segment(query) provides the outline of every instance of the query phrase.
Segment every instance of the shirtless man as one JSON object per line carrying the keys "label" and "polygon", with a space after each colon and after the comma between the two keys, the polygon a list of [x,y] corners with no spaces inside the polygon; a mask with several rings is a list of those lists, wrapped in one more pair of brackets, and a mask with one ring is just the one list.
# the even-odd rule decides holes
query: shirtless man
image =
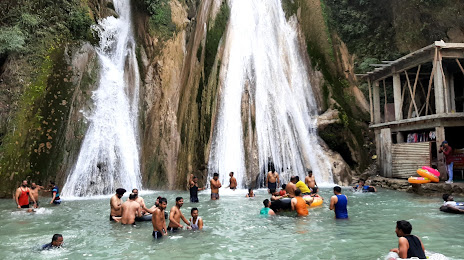
{"label": "shirtless man", "polygon": [[39,195],[39,191],[42,189],[44,189],[44,187],[39,185],[35,185],[37,184],[33,182],[31,184],[30,192],[34,198],[36,202],[38,208],[39,206],[39,200],[38,202]]}
{"label": "shirtless man", "polygon": [[309,170],[308,172],[308,176],[305,177],[305,184],[311,189],[313,189],[317,185],[315,180],[315,176],[314,178],[312,170]]}
{"label": "shirtless man", "polygon": [[116,194],[111,197],[110,202],[111,211],[110,214],[110,221],[114,221],[116,220],[112,217],[120,217],[122,216],[121,207],[122,203],[121,199],[126,191],[126,190],[122,188],[118,188],[116,191]]}
{"label": "shirtless man", "polygon": [[137,195],[133,193],[131,193],[128,200],[121,205],[121,218],[114,217],[114,219],[124,225],[131,224],[131,225],[135,225],[135,218],[137,217],[141,217],[141,205],[137,202],[136,201]]}
{"label": "shirtless man", "polygon": [[287,194],[287,196],[291,198],[295,197],[295,190],[297,189],[295,184],[293,183],[296,182],[296,177],[294,176],[292,176],[289,182],[290,183],[287,183],[285,190]]}
{"label": "shirtless man", "polygon": [[166,198],[160,198],[157,206],[154,210],[148,209],[147,211],[152,214],[152,218],[153,232],[152,234],[155,239],[162,238],[163,235],[167,235],[167,231],[165,219],[165,212],[164,212],[167,206],[167,202]]}
{"label": "shirtless man", "polygon": [[276,169],[273,169],[267,173],[266,180],[266,187],[268,188],[268,192],[273,189],[276,190],[278,185],[279,185],[280,180],[279,179],[279,174],[274,170]]}
{"label": "shirtless man", "polygon": [[230,189],[235,190],[237,186],[237,181],[235,177],[233,177],[234,173],[232,172],[229,173],[230,178],[230,182],[229,185]]}
{"label": "shirtless man", "polygon": [[18,188],[17,188],[15,196],[15,200],[18,208],[29,208],[29,203],[30,205],[29,198],[33,201],[33,203],[34,207],[37,207],[36,201],[32,194],[30,190],[27,186],[27,180],[23,180],[22,183],[22,185]]}
{"label": "shirtless man", "polygon": [[186,218],[184,216],[180,210],[183,204],[183,198],[181,197],[177,197],[176,200],[176,205],[171,208],[169,218],[170,221],[167,230],[173,232],[178,231],[179,227],[181,230],[183,227],[180,223],[180,219],[181,219],[189,226],[191,225],[190,224]]}
{"label": "shirtless man", "polygon": [[[138,195],[138,189],[134,188],[132,191],[132,195],[133,194],[136,196],[135,201],[139,203],[141,207],[142,211],[141,212],[143,216],[146,212],[142,209],[145,207],[145,203],[143,198],[139,196]],[[128,201],[131,199],[129,198],[127,201]]]}
{"label": "shirtless man", "polygon": [[223,187],[218,179],[219,175],[218,173],[214,173],[213,175],[213,179],[210,180],[211,190],[211,200],[218,200],[219,198],[219,188]]}

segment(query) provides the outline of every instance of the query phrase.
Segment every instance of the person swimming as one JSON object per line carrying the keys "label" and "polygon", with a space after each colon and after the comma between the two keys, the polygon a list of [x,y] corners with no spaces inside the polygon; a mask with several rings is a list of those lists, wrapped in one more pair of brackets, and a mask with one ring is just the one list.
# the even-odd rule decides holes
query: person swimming
{"label": "person swimming", "polygon": [[63,236],[60,234],[54,234],[52,238],[52,239],[51,243],[46,244],[41,247],[41,250],[47,250],[55,248],[58,248],[62,246],[63,242]]}

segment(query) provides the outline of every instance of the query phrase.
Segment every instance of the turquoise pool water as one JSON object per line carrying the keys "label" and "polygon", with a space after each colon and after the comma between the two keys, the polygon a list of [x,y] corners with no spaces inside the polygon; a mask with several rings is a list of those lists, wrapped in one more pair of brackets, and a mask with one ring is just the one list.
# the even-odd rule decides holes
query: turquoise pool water
{"label": "turquoise pool water", "polygon": [[[441,253],[453,259],[464,259],[464,215],[458,215],[443,213],[438,210],[441,203],[440,198],[430,198],[399,192],[381,189],[378,193],[360,193],[346,192],[349,199],[349,221],[335,221],[333,212],[328,210],[328,202],[331,195],[331,188],[322,189],[321,194],[325,199],[323,206],[310,210],[310,217],[298,218],[288,215],[271,218],[263,218],[258,215],[264,198],[269,198],[265,190],[256,191],[257,197],[252,199],[245,198],[245,190],[239,190],[234,192],[221,190],[221,199],[217,201],[210,201],[208,191],[199,194],[200,203],[194,204],[187,201],[181,209],[185,216],[190,217],[190,209],[197,206],[207,228],[201,232],[182,231],[157,242],[151,237],[152,227],[150,222],[139,223],[136,228],[109,222],[109,197],[80,200],[66,200],[59,206],[46,205],[37,212],[32,214],[16,209],[13,200],[0,200],[0,259],[25,258],[44,259],[223,259],[300,259],[304,258],[317,259],[384,259],[390,248],[397,247],[397,238],[394,232],[396,221],[402,219],[409,220],[413,226],[413,234],[420,236],[427,250]],[[147,204],[152,205],[159,194],[168,198],[168,210],[174,205],[175,196],[183,196],[188,200],[188,192],[157,191],[143,195]],[[46,251],[37,251],[38,246],[50,242],[54,233],[63,233],[65,245],[62,249]],[[48,198],[41,198],[40,201],[45,204]]]}

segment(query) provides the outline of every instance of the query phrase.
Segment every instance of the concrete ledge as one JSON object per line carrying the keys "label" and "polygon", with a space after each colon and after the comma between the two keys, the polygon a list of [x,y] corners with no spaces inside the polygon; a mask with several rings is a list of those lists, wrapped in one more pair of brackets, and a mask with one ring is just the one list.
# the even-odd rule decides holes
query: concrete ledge
{"label": "concrete ledge", "polygon": [[438,183],[416,184],[411,184],[405,179],[386,178],[384,177],[377,176],[371,178],[370,181],[371,185],[388,189],[404,191],[421,195],[440,197],[445,193],[456,195],[464,195],[464,183],[457,183],[449,184],[442,182]]}

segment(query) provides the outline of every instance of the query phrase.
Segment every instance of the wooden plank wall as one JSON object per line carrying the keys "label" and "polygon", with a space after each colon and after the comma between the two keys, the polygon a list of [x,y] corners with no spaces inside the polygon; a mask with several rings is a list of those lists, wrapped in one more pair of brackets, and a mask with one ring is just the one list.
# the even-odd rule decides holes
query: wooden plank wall
{"label": "wooden plank wall", "polygon": [[408,178],[412,176],[419,177],[419,175],[415,171],[422,166],[430,166],[431,162],[431,151],[430,153],[431,145],[429,142],[422,142],[420,143],[410,143],[392,144],[392,177],[397,178]]}

